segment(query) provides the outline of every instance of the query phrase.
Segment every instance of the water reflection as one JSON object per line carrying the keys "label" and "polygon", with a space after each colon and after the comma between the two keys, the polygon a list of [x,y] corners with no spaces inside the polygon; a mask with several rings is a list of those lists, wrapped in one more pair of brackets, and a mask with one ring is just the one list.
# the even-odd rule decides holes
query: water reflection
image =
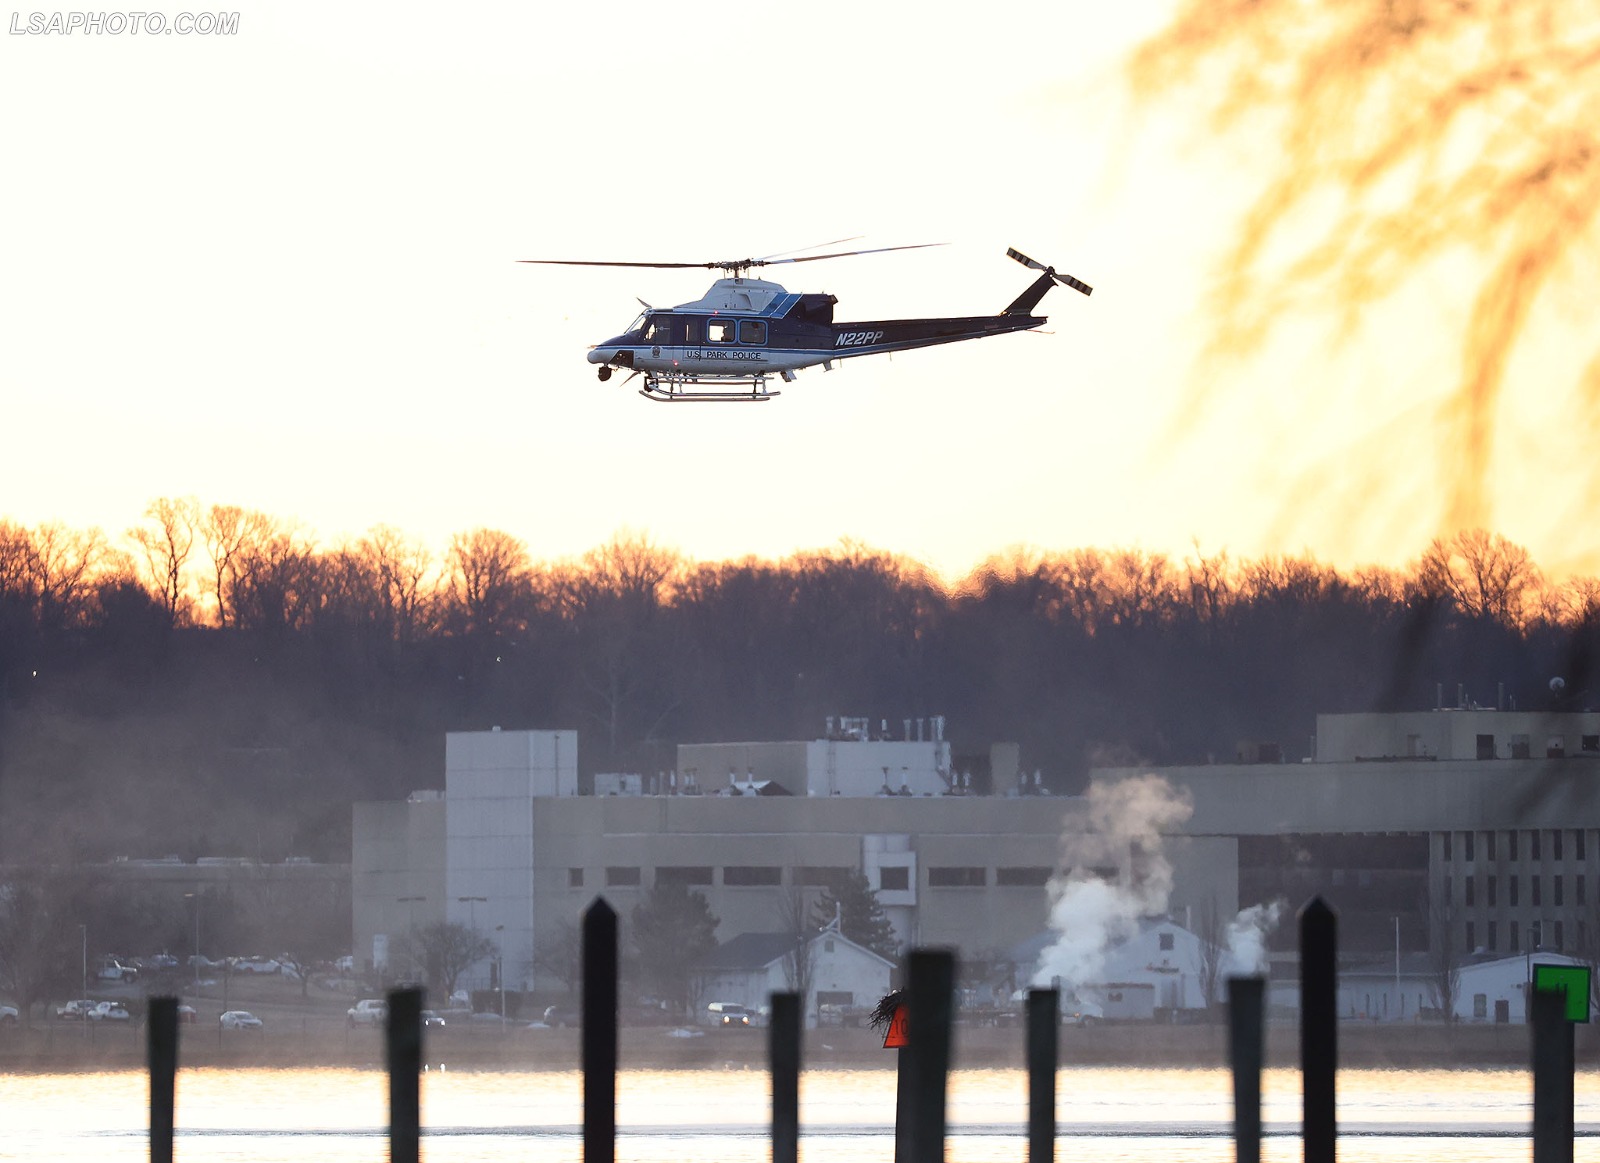
{"label": "water reflection", "polygon": [[[180,1072],[178,1094],[179,1157],[186,1163],[271,1163],[312,1158],[329,1163],[377,1163],[387,1157],[387,1079],[375,1070],[194,1070]],[[1348,1071],[1338,1078],[1343,1163],[1508,1163],[1528,1158],[1532,1092],[1525,1070]],[[1218,1069],[1064,1069],[1058,1074],[1059,1156],[1067,1163],[1131,1163],[1171,1157],[1187,1163],[1223,1163],[1232,1159],[1230,1078]],[[425,1157],[432,1163],[497,1163],[521,1152],[551,1163],[581,1163],[581,1079],[576,1072],[445,1071],[424,1075]],[[624,1071],[618,1086],[619,1160],[623,1163],[757,1163],[768,1159],[769,1080],[760,1070]],[[146,1158],[147,1082],[141,1073],[0,1076],[0,1108],[7,1117],[0,1158],[132,1163]],[[893,1071],[820,1070],[802,1076],[802,1156],[812,1163],[891,1163],[895,1084]],[[1025,1158],[1026,1078],[1017,1070],[972,1070],[951,1076],[949,1163],[1018,1163]],[[1292,1070],[1272,1070],[1263,1079],[1266,1163],[1298,1160],[1299,1076]],[[1582,1072],[1577,1081],[1578,1162],[1600,1163],[1600,1074]]]}

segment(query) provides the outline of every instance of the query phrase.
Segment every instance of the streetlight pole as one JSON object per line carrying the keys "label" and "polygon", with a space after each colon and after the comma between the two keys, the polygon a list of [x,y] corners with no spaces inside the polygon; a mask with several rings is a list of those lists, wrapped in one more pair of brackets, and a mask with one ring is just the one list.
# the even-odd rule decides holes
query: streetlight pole
{"label": "streetlight pole", "polygon": [[198,990],[200,978],[200,904],[199,893],[184,893],[185,899],[192,899],[194,903],[194,957],[192,961],[194,972],[194,984]]}
{"label": "streetlight pole", "polygon": [[[503,967],[503,947],[501,938],[496,941],[496,974],[498,983],[502,1031],[504,1035],[506,1020],[505,985]],[[505,925],[497,925],[494,931],[498,934],[503,933]]]}
{"label": "streetlight pole", "polygon": [[1400,990],[1401,963],[1400,950],[1400,919],[1398,915],[1393,916],[1395,939],[1395,994],[1398,1008],[1397,1017],[1403,1017],[1404,1006]]}

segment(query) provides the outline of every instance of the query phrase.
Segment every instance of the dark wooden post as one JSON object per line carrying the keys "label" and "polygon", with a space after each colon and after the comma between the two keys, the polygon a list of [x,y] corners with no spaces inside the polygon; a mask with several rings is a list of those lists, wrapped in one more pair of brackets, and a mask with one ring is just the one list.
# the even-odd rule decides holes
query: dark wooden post
{"label": "dark wooden post", "polygon": [[907,1123],[907,1163],[943,1163],[946,1122],[946,1088],[950,1057],[955,964],[954,954],[945,950],[914,950],[909,957],[908,1019],[907,1072],[911,1076],[907,1096],[910,1101]]}
{"label": "dark wooden post", "polygon": [[896,1056],[896,1091],[894,1163],[907,1163],[911,1157],[909,1145],[910,1135],[910,1110],[912,1105],[911,1090],[913,1078],[909,1062],[909,1047],[900,1047],[894,1051]]}
{"label": "dark wooden post", "polygon": [[797,1163],[799,1131],[799,1085],[803,1028],[802,997],[799,993],[784,992],[771,994],[771,1011],[768,1040],[772,1090],[771,1131],[772,1163]]}
{"label": "dark wooden post", "polygon": [[1337,1034],[1336,913],[1319,895],[1302,907],[1299,917],[1300,929],[1301,1060],[1303,1093],[1303,1163],[1334,1163],[1336,1155],[1335,1081],[1337,1065]]}
{"label": "dark wooden post", "polygon": [[1533,1163],[1572,1163],[1574,1155],[1574,1027],[1565,1017],[1566,997],[1564,990],[1534,991],[1529,982],[1532,1024],[1533,1115]]}
{"label": "dark wooden post", "polygon": [[158,997],[150,999],[147,1016],[150,1119],[150,1163],[172,1163],[175,1113],[175,1084],[178,1056],[178,999],[174,997]]}
{"label": "dark wooden post", "polygon": [[1228,979],[1229,1051],[1233,1085],[1236,1163],[1260,1163],[1262,1127],[1261,1118],[1261,1076],[1264,1063],[1264,1006],[1265,980],[1260,977],[1236,977]]}
{"label": "dark wooden post", "polygon": [[615,1097],[618,1056],[618,924],[616,912],[601,898],[597,898],[584,915],[582,937],[581,1062],[583,1075],[584,1163],[615,1163]]}
{"label": "dark wooden post", "polygon": [[1056,1075],[1059,1059],[1059,994],[1057,990],[1033,989],[1028,992],[1026,1003],[1026,1052],[1029,1092],[1029,1163],[1053,1163],[1056,1132]]}
{"label": "dark wooden post", "polygon": [[391,991],[388,995],[385,1025],[386,1063],[389,1075],[390,1138],[390,1163],[418,1163],[420,1156],[420,1076],[422,1057],[422,990],[412,988]]}

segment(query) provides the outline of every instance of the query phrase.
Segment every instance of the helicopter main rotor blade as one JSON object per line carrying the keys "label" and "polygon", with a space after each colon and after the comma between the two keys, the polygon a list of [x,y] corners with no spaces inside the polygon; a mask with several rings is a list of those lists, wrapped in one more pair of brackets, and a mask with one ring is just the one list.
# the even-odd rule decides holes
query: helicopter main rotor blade
{"label": "helicopter main rotor blade", "polygon": [[515,260],[521,263],[548,265],[576,265],[610,267],[651,268],[673,269],[684,268],[714,269],[726,265],[721,263],[643,262],[583,260]]}
{"label": "helicopter main rotor blade", "polygon": [[948,243],[933,243],[866,249],[809,256],[760,260],[753,265],[772,265],[804,262],[877,253],[944,246]]}
{"label": "helicopter main rotor blade", "polygon": [[862,236],[845,238],[779,252],[763,257],[760,262],[771,262],[789,255],[801,254],[806,251],[820,249],[824,247],[838,245],[859,240]]}

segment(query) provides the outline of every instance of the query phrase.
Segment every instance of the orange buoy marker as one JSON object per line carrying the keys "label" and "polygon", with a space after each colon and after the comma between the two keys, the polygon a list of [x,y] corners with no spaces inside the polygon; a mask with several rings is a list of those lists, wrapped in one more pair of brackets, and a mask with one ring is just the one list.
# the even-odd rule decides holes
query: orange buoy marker
{"label": "orange buoy marker", "polygon": [[887,1030],[883,1044],[883,1048],[900,1048],[908,1045],[908,1006],[902,1004],[895,1009]]}

